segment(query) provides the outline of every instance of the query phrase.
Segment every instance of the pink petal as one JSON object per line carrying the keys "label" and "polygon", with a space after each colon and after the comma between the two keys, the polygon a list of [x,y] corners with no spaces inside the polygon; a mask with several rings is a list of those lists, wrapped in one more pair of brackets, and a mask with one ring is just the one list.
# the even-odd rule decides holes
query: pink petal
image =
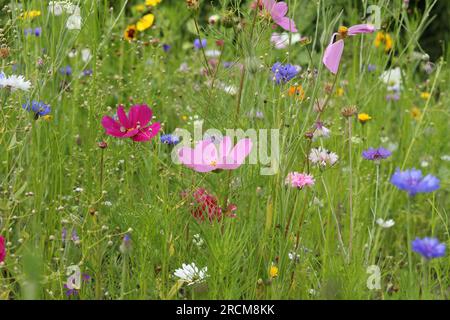
{"label": "pink petal", "polygon": [[120,131],[120,124],[119,124],[112,118],[108,116],[104,116],[101,121],[102,126],[105,128],[106,132],[106,134],[117,137],[121,137],[125,134],[124,133]]}
{"label": "pink petal", "polygon": [[241,139],[235,146],[228,155],[226,159],[222,160],[224,164],[220,165],[221,169],[226,169],[231,170],[237,168],[244,163],[245,159],[250,153],[252,149],[253,145],[251,139],[247,138],[245,139]]}
{"label": "pink petal", "polygon": [[108,116],[104,116],[101,121],[102,126],[106,129],[113,129],[120,130],[120,124],[118,123],[112,118]]}
{"label": "pink petal", "polygon": [[265,8],[267,11],[272,12],[272,10],[276,2],[275,0],[263,0],[263,4]]}
{"label": "pink petal", "polygon": [[293,32],[297,32],[298,31],[296,27],[295,22],[291,19],[287,17],[273,17],[274,20],[276,24],[277,24],[281,27],[287,31]]}
{"label": "pink petal", "polygon": [[218,152],[216,147],[214,143],[210,143],[210,144],[205,145],[202,152],[202,156],[203,156],[201,164],[211,165],[214,163],[216,163],[216,165],[219,161],[218,156]]}
{"label": "pink petal", "polygon": [[330,43],[326,49],[324,54],[323,61],[324,65],[334,74],[336,74],[339,68],[340,62],[342,55],[344,47],[344,41],[341,39],[334,43]]}
{"label": "pink petal", "polygon": [[160,123],[154,123],[152,125],[138,131],[138,132],[133,138],[134,141],[139,142],[146,141],[150,140],[157,135],[160,130],[161,126]]}
{"label": "pink petal", "polygon": [[117,111],[117,115],[120,122],[122,126],[123,126],[126,128],[131,128],[129,121],[125,112],[123,106],[119,106]]}
{"label": "pink petal", "polygon": [[195,150],[189,147],[183,147],[178,150],[178,157],[181,163],[188,167],[193,168],[194,151]]}
{"label": "pink petal", "polygon": [[225,136],[220,143],[218,149],[219,153],[218,157],[219,159],[223,159],[225,157],[229,154],[232,147],[232,142],[230,137],[229,136]]}
{"label": "pink petal", "polygon": [[288,5],[284,2],[277,2],[273,7],[271,11],[272,15],[272,17],[276,16],[280,18],[285,16],[287,14],[288,10]]}
{"label": "pink petal", "polygon": [[132,137],[136,136],[139,132],[139,130],[137,129],[132,129],[130,130],[125,133],[123,133],[122,137],[126,138],[128,137]]}
{"label": "pink petal", "polygon": [[359,24],[353,26],[348,29],[348,35],[352,36],[352,35],[368,33],[372,33],[375,31],[375,27],[373,25],[367,24]]}
{"label": "pink petal", "polygon": [[178,156],[181,163],[190,168],[198,172],[209,172],[218,168],[213,166],[207,161],[214,157],[214,153],[216,149],[214,145],[209,141],[204,140],[198,143],[195,149],[190,148],[186,147],[181,148],[178,152]]}
{"label": "pink petal", "polygon": [[138,121],[140,125],[142,127],[143,127],[147,125],[150,121],[152,116],[152,111],[148,106],[144,104],[145,105],[136,105],[131,107],[129,113],[129,119],[130,125],[134,127],[137,126]]}

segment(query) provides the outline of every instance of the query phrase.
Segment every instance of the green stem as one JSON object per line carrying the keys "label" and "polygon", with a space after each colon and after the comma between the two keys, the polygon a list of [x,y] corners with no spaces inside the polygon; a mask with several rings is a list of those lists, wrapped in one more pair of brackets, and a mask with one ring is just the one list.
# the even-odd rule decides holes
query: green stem
{"label": "green stem", "polygon": [[349,117],[348,124],[348,135],[349,139],[348,143],[349,161],[349,213],[350,224],[349,222],[349,241],[348,258],[348,262],[350,262],[351,256],[352,255],[353,241],[354,218],[353,213],[353,181],[352,158],[352,123],[350,118]]}

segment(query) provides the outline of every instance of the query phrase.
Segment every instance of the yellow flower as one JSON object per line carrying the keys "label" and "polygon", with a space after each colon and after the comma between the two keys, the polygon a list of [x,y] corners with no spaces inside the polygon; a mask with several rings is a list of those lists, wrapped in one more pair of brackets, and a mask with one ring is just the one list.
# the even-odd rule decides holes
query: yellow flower
{"label": "yellow flower", "polygon": [[363,124],[372,119],[372,118],[369,114],[365,113],[362,113],[358,114],[358,120]]}
{"label": "yellow flower", "polygon": [[21,14],[20,17],[20,18],[25,19],[32,19],[41,15],[41,11],[37,10],[30,10],[32,11],[27,11]]}
{"label": "yellow flower", "polygon": [[431,96],[429,92],[422,92],[420,95],[420,97],[424,100],[428,100],[430,97]]}
{"label": "yellow flower", "polygon": [[273,265],[270,267],[269,274],[271,278],[276,278],[278,276],[279,270],[277,266]]}
{"label": "yellow flower", "polygon": [[297,99],[303,100],[305,96],[305,93],[302,86],[300,85],[298,86],[291,86],[288,91],[288,95],[292,97],[292,96],[296,96]]}
{"label": "yellow flower", "polygon": [[385,49],[384,47],[385,52],[389,52],[392,48],[393,46],[393,42],[392,37],[388,34],[386,34],[385,37],[385,44],[384,42],[385,47]]}
{"label": "yellow flower", "polygon": [[374,45],[378,48],[382,46],[383,47],[385,52],[389,52],[393,47],[393,41],[391,36],[387,33],[380,31],[381,32],[377,32],[376,37],[374,41]]}
{"label": "yellow flower", "polygon": [[146,14],[137,22],[136,27],[138,31],[143,31],[149,28],[153,25],[154,19],[154,15],[152,14]]}
{"label": "yellow flower", "polygon": [[336,89],[336,95],[339,96],[339,97],[344,95],[344,89],[341,87],[340,87]]}
{"label": "yellow flower", "polygon": [[129,41],[135,40],[137,37],[137,30],[135,25],[129,25],[125,31],[124,34],[124,38]]}
{"label": "yellow flower", "polygon": [[49,122],[50,121],[53,119],[52,115],[45,115],[41,117],[42,119]]}
{"label": "yellow flower", "polygon": [[160,3],[161,3],[162,0],[146,0],[145,3],[148,6],[155,6]]}
{"label": "yellow flower", "polygon": [[187,121],[188,119],[189,118],[185,115],[184,114],[181,118],[183,121]]}
{"label": "yellow flower", "polygon": [[133,9],[138,12],[143,12],[147,9],[146,8],[145,4],[138,4],[134,6],[133,5]]}
{"label": "yellow flower", "polygon": [[415,107],[413,107],[410,111],[411,117],[415,120],[419,120],[421,118],[422,114],[421,110],[419,108]]}

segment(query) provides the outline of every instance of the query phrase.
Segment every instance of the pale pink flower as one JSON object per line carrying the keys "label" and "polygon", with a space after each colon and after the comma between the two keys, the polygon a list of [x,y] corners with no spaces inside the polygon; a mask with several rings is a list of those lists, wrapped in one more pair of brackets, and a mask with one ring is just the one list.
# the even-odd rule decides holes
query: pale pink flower
{"label": "pale pink flower", "polygon": [[284,2],[277,2],[274,0],[263,0],[264,8],[268,11],[272,18],[275,23],[287,31],[294,32],[298,32],[294,21],[286,16],[288,9],[288,5]]}
{"label": "pale pink flower", "polygon": [[314,185],[315,181],[312,175],[309,175],[304,173],[294,172],[290,172],[287,176],[285,180],[285,184],[290,186],[294,188],[298,188],[301,189],[306,186],[310,186]]}
{"label": "pale pink flower", "polygon": [[[341,27],[338,33],[334,33],[329,44],[326,49],[324,54],[323,61],[324,65],[334,74],[336,74],[339,68],[340,62],[344,48],[344,38],[348,36],[353,36],[357,34],[372,33],[375,31],[375,27],[373,25],[365,24],[358,24],[360,25],[355,25],[349,28]],[[336,41],[335,40],[339,35],[340,39]]]}
{"label": "pale pink flower", "polygon": [[321,147],[317,148],[315,148],[311,149],[311,151],[309,155],[309,160],[314,164],[324,167],[328,165],[330,166],[334,165],[337,161],[338,160],[338,156],[334,153],[327,150]]}
{"label": "pale pink flower", "polygon": [[239,140],[236,145],[232,148],[232,139],[226,135],[220,142],[218,146],[209,139],[198,142],[194,149],[187,147],[182,147],[178,152],[180,162],[186,166],[198,172],[208,172],[222,169],[225,170],[233,170],[238,168],[244,163],[245,159],[250,153],[252,149],[252,141],[248,138]]}

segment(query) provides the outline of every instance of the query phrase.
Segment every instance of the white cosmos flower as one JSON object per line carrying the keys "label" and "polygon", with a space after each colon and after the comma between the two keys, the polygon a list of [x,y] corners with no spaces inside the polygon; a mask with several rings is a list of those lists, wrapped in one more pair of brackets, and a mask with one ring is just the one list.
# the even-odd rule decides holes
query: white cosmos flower
{"label": "white cosmos flower", "polygon": [[81,50],[82,60],[86,63],[90,61],[92,57],[91,52],[92,51],[88,48],[86,48]]}
{"label": "white cosmos flower", "polygon": [[19,75],[12,75],[8,77],[3,73],[1,73],[0,76],[0,88],[8,88],[12,91],[21,90],[25,91],[29,91],[29,90],[31,86],[31,82],[26,80],[23,76]]}
{"label": "white cosmos flower", "polygon": [[59,16],[64,12],[64,8],[65,2],[59,1],[50,1],[48,7],[48,11],[52,14],[56,16]]}
{"label": "white cosmos flower", "polygon": [[334,165],[337,161],[338,160],[338,156],[334,153],[327,150],[321,147],[317,148],[315,148],[311,149],[311,151],[309,155],[309,160],[314,164],[318,164],[319,166],[323,166],[323,167],[328,165],[330,166]]}
{"label": "white cosmos flower", "polygon": [[206,50],[205,53],[206,56],[209,57],[219,57],[221,53],[221,51],[217,50]]}
{"label": "white cosmos flower", "polygon": [[276,49],[285,49],[289,44],[289,39],[291,36],[290,43],[294,44],[300,41],[301,37],[302,36],[298,33],[294,33],[290,35],[290,34],[286,32],[280,33],[276,33],[272,33],[270,42],[275,46]]}
{"label": "white cosmos flower", "polygon": [[288,253],[289,260],[296,262],[298,262],[300,258],[300,255],[293,251]]}
{"label": "white cosmos flower", "polygon": [[77,15],[80,16],[80,7],[76,5],[69,3],[68,3],[65,5],[65,9],[66,13],[73,15]]}
{"label": "white cosmos flower", "polygon": [[388,85],[387,89],[390,91],[397,91],[397,92],[401,90],[402,80],[401,68],[397,67],[396,68],[388,70],[383,72],[380,78],[384,83]]}
{"label": "white cosmos flower", "polygon": [[66,23],[66,25],[67,29],[72,30],[80,30],[82,22],[81,17],[80,15],[74,14],[69,17]]}
{"label": "white cosmos flower", "polygon": [[179,279],[184,281],[188,283],[189,285],[203,281],[207,276],[207,267],[203,267],[200,271],[195,264],[196,263],[192,263],[190,264],[182,264],[182,268],[176,269],[174,273],[174,276],[178,277]]}
{"label": "white cosmos flower", "polygon": [[393,225],[394,227],[395,221],[391,219],[387,220],[386,221],[381,218],[380,218],[376,220],[377,223],[380,227],[385,228],[391,228]]}

